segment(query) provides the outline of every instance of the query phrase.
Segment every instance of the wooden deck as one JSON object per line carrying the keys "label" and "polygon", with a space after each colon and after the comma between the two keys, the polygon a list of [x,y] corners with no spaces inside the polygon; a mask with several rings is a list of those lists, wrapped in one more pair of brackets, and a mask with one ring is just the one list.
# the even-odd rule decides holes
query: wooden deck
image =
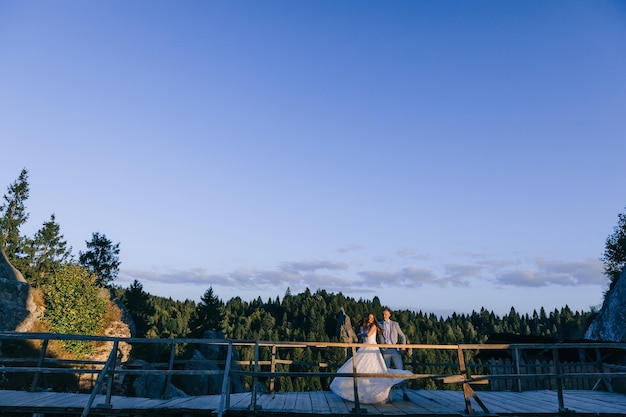
{"label": "wooden deck", "polygon": [[[250,411],[251,393],[232,394],[230,406],[223,414],[233,416],[246,415],[269,416],[342,416],[354,415],[354,403],[343,400],[330,391],[265,394],[258,394],[256,412]],[[181,415],[217,415],[220,404],[220,395],[172,398],[168,400],[113,396],[111,400],[111,408],[97,407],[105,401],[105,396],[97,396],[89,415]],[[409,392],[410,401],[402,400],[401,391],[394,390],[394,398],[392,402],[380,405],[361,405],[361,411],[365,414],[375,416],[452,416],[467,415],[462,391],[449,391],[413,390]],[[89,399],[89,394],[42,392],[30,392],[1,390],[0,395],[0,414],[8,413],[81,414]],[[516,392],[502,391],[498,392],[482,391],[477,393],[492,415],[515,416],[559,416],[557,392],[546,390],[536,391]],[[626,395],[595,391],[564,391],[565,413],[575,413],[579,415],[589,415],[626,416]],[[473,399],[472,404],[476,415],[486,415]]]}

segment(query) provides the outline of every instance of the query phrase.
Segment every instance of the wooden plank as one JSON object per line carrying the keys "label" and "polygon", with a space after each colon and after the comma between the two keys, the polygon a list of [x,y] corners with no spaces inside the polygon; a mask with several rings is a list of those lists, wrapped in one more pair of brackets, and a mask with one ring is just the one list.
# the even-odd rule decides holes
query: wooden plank
{"label": "wooden plank", "polygon": [[296,398],[296,402],[293,411],[297,413],[303,413],[312,414],[312,408],[310,394],[309,392],[298,392]]}
{"label": "wooden plank", "polygon": [[501,397],[502,392],[481,391],[477,393],[479,397],[487,407],[491,413],[507,413],[520,412],[520,410],[516,409],[517,405],[517,401],[510,402],[510,401],[503,400],[502,395]]}
{"label": "wooden plank", "polygon": [[585,395],[586,391],[577,391],[575,392],[567,392],[564,396],[564,405],[567,409],[571,409],[580,412],[592,412],[615,413],[626,413],[626,406],[622,404],[618,404]]}
{"label": "wooden plank", "polygon": [[251,393],[247,392],[248,393],[236,393],[230,395],[230,409],[248,409],[251,403]]}
{"label": "wooden plank", "polygon": [[[621,394],[617,393],[612,393],[600,391],[580,391],[573,394],[578,396],[583,396],[586,398],[591,398],[609,402],[613,404],[618,404],[626,406],[626,395]],[[568,392],[567,391],[566,395],[572,395],[572,393]]]}
{"label": "wooden plank", "polygon": [[340,397],[334,393],[329,391],[325,391],[325,395],[329,408],[331,414],[338,414],[342,415],[343,414],[350,413],[352,408],[354,407],[354,402],[348,402],[344,400]]}
{"label": "wooden plank", "polygon": [[390,393],[390,401],[383,406],[385,406],[382,411],[385,415],[400,415],[415,414],[415,409],[417,408],[413,402],[403,400],[402,391],[398,389],[392,389]]}
{"label": "wooden plank", "polygon": [[[412,403],[406,402],[402,399],[401,391],[397,390],[392,390],[390,394],[391,400],[385,404],[375,405],[375,408],[379,410],[382,415],[406,415],[408,406]],[[399,393],[395,393],[394,391],[399,391]],[[405,408],[402,406],[406,404]]]}
{"label": "wooden plank", "polygon": [[264,405],[264,411],[283,412],[285,403],[288,393],[276,393],[271,395],[269,393],[267,396],[269,401]]}
{"label": "wooden plank", "polygon": [[295,407],[297,397],[297,393],[289,393],[286,398],[283,411],[287,412],[294,409]]}
{"label": "wooden plank", "polygon": [[[450,403],[446,398],[441,396],[442,391],[426,390],[415,391],[415,395],[418,399],[420,404],[431,413],[436,414],[457,414],[460,412],[458,406],[452,408]],[[462,405],[460,409],[464,409]]]}
{"label": "wooden plank", "polygon": [[220,397],[216,395],[210,395],[212,396],[205,395],[207,396],[179,397],[165,402],[162,406],[166,408],[177,409],[184,409],[191,410],[189,409],[204,410],[213,410],[217,412],[220,402]]}
{"label": "wooden plank", "polygon": [[[549,414],[558,412],[558,400],[555,393],[547,391],[550,395],[543,397],[535,395],[525,395],[526,393],[507,391],[509,392],[503,392],[501,397],[500,393],[496,393],[495,401],[505,404],[506,407],[510,407],[515,412],[540,413],[545,413]],[[541,390],[539,391],[533,391],[528,393],[540,393],[545,391]]]}
{"label": "wooden plank", "polygon": [[268,404],[272,401],[273,395],[271,394],[265,393],[261,393],[263,394],[258,394],[256,403],[257,407],[261,410],[267,410],[268,406]]}
{"label": "wooden plank", "polygon": [[88,397],[84,394],[72,393],[57,393],[57,395],[46,398],[45,403],[47,406],[63,408],[64,407],[82,407],[84,408],[87,404]]}
{"label": "wooden plank", "polygon": [[310,393],[312,409],[312,414],[330,414],[330,409],[325,395],[323,391],[315,392]]}
{"label": "wooden plank", "polygon": [[403,401],[410,407],[407,414],[427,414],[431,412],[420,403],[426,401],[422,396],[418,396],[414,391],[410,390],[407,393],[411,401]]}
{"label": "wooden plank", "polygon": [[[436,391],[441,403],[446,405],[449,411],[455,413],[465,413],[465,400],[462,391],[445,390]],[[483,411],[479,408],[473,411]]]}
{"label": "wooden plank", "polygon": [[[542,407],[539,412],[545,413],[558,412],[559,403],[558,396],[556,391],[548,390],[539,390],[535,391],[532,391],[517,393],[520,401],[531,403],[538,407]],[[568,404],[565,404],[566,409]]]}

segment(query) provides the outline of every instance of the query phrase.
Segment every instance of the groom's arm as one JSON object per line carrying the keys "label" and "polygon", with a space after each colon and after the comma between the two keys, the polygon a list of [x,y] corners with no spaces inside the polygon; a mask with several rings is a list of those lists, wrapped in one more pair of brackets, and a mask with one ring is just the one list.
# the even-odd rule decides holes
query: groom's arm
{"label": "groom's arm", "polygon": [[396,321],[396,327],[399,338],[400,343],[402,344],[406,344],[406,337],[404,333],[402,331],[398,323]]}

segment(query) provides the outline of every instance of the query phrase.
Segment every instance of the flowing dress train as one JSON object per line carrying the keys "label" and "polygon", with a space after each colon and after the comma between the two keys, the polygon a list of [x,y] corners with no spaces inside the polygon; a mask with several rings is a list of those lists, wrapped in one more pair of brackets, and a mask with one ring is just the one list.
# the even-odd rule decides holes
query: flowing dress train
{"label": "flowing dress train", "polygon": [[[395,369],[388,369],[379,348],[376,345],[376,333],[371,336],[368,336],[365,341],[365,345],[358,349],[355,356],[357,373],[388,374],[402,374],[411,375],[411,371]],[[358,389],[358,394],[360,403],[369,404],[376,404],[388,402],[391,387],[409,378],[371,378],[359,377],[357,385]],[[330,384],[330,390],[345,400],[354,401],[354,386],[352,377],[336,377]],[[349,358],[338,370],[337,373],[353,373],[353,358]]]}

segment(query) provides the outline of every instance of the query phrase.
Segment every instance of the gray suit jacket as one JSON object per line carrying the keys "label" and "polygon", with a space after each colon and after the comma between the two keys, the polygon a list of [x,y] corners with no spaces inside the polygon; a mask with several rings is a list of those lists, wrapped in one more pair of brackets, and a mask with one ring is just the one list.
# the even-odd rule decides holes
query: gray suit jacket
{"label": "gray suit jacket", "polygon": [[[399,325],[396,321],[389,320],[389,324],[391,325],[390,330],[390,340],[385,340],[385,344],[406,344],[406,338]],[[384,320],[380,320],[379,324],[383,330],[385,325]]]}

